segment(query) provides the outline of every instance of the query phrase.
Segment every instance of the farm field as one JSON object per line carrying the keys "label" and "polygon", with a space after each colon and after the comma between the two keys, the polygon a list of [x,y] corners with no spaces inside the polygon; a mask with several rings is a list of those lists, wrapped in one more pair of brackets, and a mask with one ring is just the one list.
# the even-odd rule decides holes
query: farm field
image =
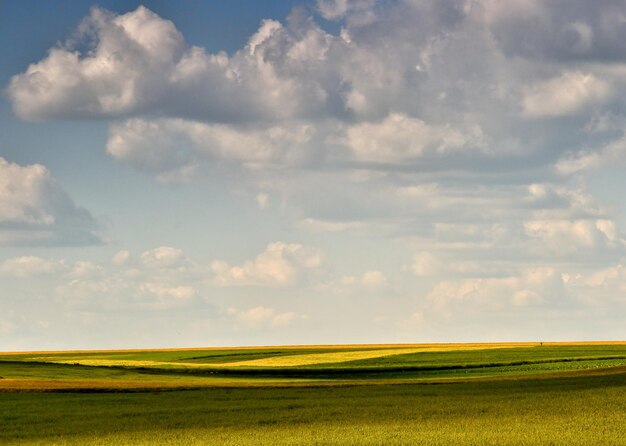
{"label": "farm field", "polygon": [[222,348],[170,350],[0,353],[0,444],[234,444],[626,444],[626,344],[617,343],[452,344]]}

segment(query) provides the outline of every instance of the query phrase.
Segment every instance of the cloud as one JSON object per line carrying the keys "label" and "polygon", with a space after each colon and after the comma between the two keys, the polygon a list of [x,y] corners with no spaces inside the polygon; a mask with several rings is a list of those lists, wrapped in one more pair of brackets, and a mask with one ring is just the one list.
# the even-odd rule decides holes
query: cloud
{"label": "cloud", "polygon": [[[331,37],[312,22],[302,21],[297,24],[307,29],[294,31],[273,20],[265,20],[256,34],[251,37],[247,46],[231,57],[224,53],[208,54],[201,48],[189,46],[172,22],[163,19],[141,5],[134,11],[117,16],[96,6],[81,25],[76,39],[78,43],[90,39],[93,47],[83,53],[73,48],[73,42],[53,48],[45,59],[29,66],[26,72],[13,77],[7,89],[16,113],[24,119],[35,120],[54,118],[93,118],[122,116],[157,108],[167,115],[179,115],[221,121],[225,120],[260,119],[264,116],[283,117],[323,108],[328,96],[314,78],[309,82],[301,82],[298,77],[317,66],[325,57]],[[309,60],[313,65],[301,64]]]}
{"label": "cloud", "polygon": [[125,264],[129,262],[131,255],[129,251],[127,250],[120,250],[111,258],[111,262],[112,264],[120,266]]}
{"label": "cloud", "polygon": [[84,245],[97,244],[102,242],[98,233],[100,229],[98,222],[87,210],[76,205],[53,177],[46,167],[38,164],[23,166],[9,162],[0,157],[0,245]]}
{"label": "cloud", "polygon": [[622,247],[626,246],[626,242],[618,236],[616,225],[612,220],[596,219],[598,220],[542,220],[528,221],[524,223],[524,230],[529,237],[539,241],[542,249],[562,255],[567,255],[585,252],[591,252],[600,248]]}
{"label": "cloud", "polygon": [[134,256],[127,250],[118,251],[112,258],[111,264],[105,265],[83,260],[75,262],[73,267],[65,267],[66,273],[58,278],[55,288],[58,300],[68,305],[89,308],[142,308],[163,310],[192,304],[195,298],[202,294],[197,287],[203,283],[203,272],[178,248],[162,246],[142,252],[139,256]]}
{"label": "cloud", "polygon": [[148,268],[156,269],[159,268],[174,268],[182,266],[186,262],[186,258],[182,250],[171,247],[164,246],[143,252],[140,257],[142,264]]}
{"label": "cloud", "polygon": [[26,278],[42,275],[47,275],[54,274],[66,269],[65,262],[57,260],[44,258],[36,256],[22,256],[7,259],[0,264],[0,275],[3,275],[11,277]]}
{"label": "cloud", "polygon": [[606,306],[611,303],[623,303],[626,290],[626,269],[622,261],[605,268],[568,274],[564,274],[564,280],[567,286],[577,297],[581,301],[590,307]]}
{"label": "cloud", "polygon": [[187,304],[196,294],[196,290],[190,286],[170,286],[159,283],[150,282],[146,282],[139,285],[138,290],[141,295],[147,298],[147,303],[151,308],[168,309],[177,306]]}
{"label": "cloud", "polygon": [[379,123],[364,123],[352,126],[346,132],[347,144],[358,160],[380,162],[401,162],[405,160],[429,156],[440,156],[467,148],[476,150],[476,146],[483,145],[480,141],[481,133],[480,128],[473,129],[468,132],[461,132],[447,126],[428,125],[421,120],[408,117],[402,114],[393,113]]}
{"label": "cloud", "polygon": [[308,125],[300,123],[279,124],[265,128],[244,127],[221,124],[209,124],[201,122],[179,119],[163,119],[155,120],[133,119],[121,124],[112,126],[106,148],[108,153],[119,161],[127,163],[137,168],[157,175],[157,179],[164,182],[174,181],[185,182],[192,179],[199,164],[204,160],[216,160],[233,163],[254,170],[275,166],[283,166],[296,165],[306,160],[312,138],[313,129]]}
{"label": "cloud", "polygon": [[441,272],[444,266],[443,262],[438,258],[432,254],[428,252],[421,252],[414,255],[414,261],[410,268],[415,275],[419,277],[426,277],[437,274]]}
{"label": "cloud", "polygon": [[573,154],[570,153],[563,156],[555,165],[556,171],[561,175],[568,176],[589,171],[596,170],[604,166],[611,165],[620,165],[624,163],[626,152],[626,136],[623,134],[617,138],[612,140],[595,150],[581,150],[577,153]]}
{"label": "cloud", "polygon": [[[624,28],[619,19],[624,2],[604,2],[602,7],[536,0],[503,2],[484,0],[468,2],[416,1],[319,0],[311,14],[299,7],[284,21],[264,20],[241,49],[228,54],[189,45],[174,24],[143,7],[119,16],[95,7],[72,41],[51,49],[47,56],[11,79],[6,92],[17,114],[26,119],[89,118],[111,120],[106,150],[114,159],[148,173],[161,182],[187,182],[208,174],[243,172],[237,188],[264,209],[270,201],[279,204],[271,209],[304,231],[409,239],[416,257],[408,268],[419,277],[470,277],[487,258],[499,259],[480,273],[510,275],[520,264],[502,268],[504,257],[519,262],[563,262],[574,252],[582,255],[567,260],[581,263],[613,261],[624,253],[618,220],[579,180],[590,171],[623,161],[626,84],[623,80]],[[237,266],[217,260],[211,268],[218,284],[276,286],[294,283],[303,267],[294,251],[283,244]],[[317,21],[336,20],[339,32],[324,31]]]}
{"label": "cloud", "polygon": [[560,76],[539,83],[528,88],[522,100],[523,112],[526,116],[536,118],[568,115],[576,113],[583,107],[606,100],[612,92],[608,82],[589,73],[575,72],[566,72]]}
{"label": "cloud", "polygon": [[[508,269],[496,259],[481,258],[475,254],[468,259],[468,251],[475,250],[484,254],[485,249],[478,246],[469,244],[465,246],[455,246],[451,249],[445,249],[445,242],[438,248],[434,246],[436,254],[426,251],[419,252],[414,255],[413,262],[407,269],[412,272],[415,276],[424,279],[439,279],[443,277],[457,276],[458,277],[468,277],[498,275],[504,274]],[[468,243],[467,238],[461,237],[462,243]]]}
{"label": "cloud", "polygon": [[262,306],[258,306],[245,310],[239,310],[235,308],[230,308],[228,312],[233,317],[242,325],[248,328],[257,328],[264,327],[277,328],[290,325],[300,319],[306,319],[305,315],[300,314],[293,312],[289,312],[277,313],[275,309]]}
{"label": "cloud", "polygon": [[164,182],[171,180],[179,182],[186,182],[192,178],[197,165],[192,150],[185,141],[180,141],[180,132],[166,128],[157,121],[149,121],[138,119],[133,119],[121,124],[112,126],[109,131],[110,135],[106,147],[107,152],[118,161],[122,161],[135,167],[157,175],[157,179]]}
{"label": "cloud", "polygon": [[566,0],[550,1],[528,0],[504,3],[494,1],[486,1],[478,3],[478,7],[489,24],[495,37],[506,52],[514,56],[547,61],[554,60],[568,62],[576,61],[609,63],[621,59],[624,55],[624,48],[618,43],[625,35],[620,16],[623,6],[623,1],[604,1],[600,7],[582,2],[573,5]]}
{"label": "cloud", "polygon": [[326,283],[320,284],[318,288],[323,293],[328,293],[341,295],[344,294],[353,294],[360,295],[381,292],[388,292],[390,284],[386,275],[380,271],[376,270],[370,270],[358,275],[345,275],[334,279]]}
{"label": "cloud", "polygon": [[[283,287],[295,285],[307,276],[307,271],[317,271],[321,264],[321,255],[318,250],[295,243],[273,242],[253,260],[244,262],[241,266],[232,266],[218,260],[209,265],[190,258],[179,248],[163,246],[148,250],[136,256],[125,250],[119,251],[110,263],[103,264],[82,260],[70,264],[68,261],[30,257],[10,258],[0,264],[0,275],[22,278],[46,274],[48,287],[56,289],[56,299],[65,305],[87,309],[141,309],[164,310],[169,308],[198,306],[216,293],[217,288],[242,286]],[[377,286],[386,280],[379,272],[367,272],[361,280],[368,286]],[[291,313],[277,313],[272,316],[272,325],[289,324]]]}
{"label": "cloud", "polygon": [[443,318],[462,317],[464,313],[470,315],[486,311],[493,312],[501,312],[516,307],[537,305],[544,307],[562,306],[571,299],[565,289],[562,276],[552,267],[532,267],[521,271],[516,275],[505,277],[475,278],[459,281],[443,281],[436,284],[426,296],[426,305],[423,311]]}
{"label": "cloud", "polygon": [[92,279],[100,277],[104,274],[104,268],[101,266],[89,261],[77,261],[74,265],[70,272],[68,273],[68,277],[75,278],[88,279]]}
{"label": "cloud", "polygon": [[134,12],[118,16],[96,7],[92,9],[90,16],[81,24],[76,40],[80,41],[92,38],[95,46],[83,55],[69,45],[52,48],[45,59],[29,66],[25,73],[13,77],[7,90],[13,103],[16,114],[27,120],[39,120],[54,117],[80,118],[122,115],[156,103],[163,98],[159,87],[167,83],[172,64],[181,59],[184,46],[183,38],[171,22],[162,19],[145,7],[141,6]]}
{"label": "cloud", "polygon": [[211,267],[215,275],[213,282],[220,286],[283,286],[292,285],[301,274],[307,270],[318,268],[321,263],[321,255],[317,250],[294,243],[275,242],[268,245],[264,251],[253,260],[244,262],[241,266],[232,266],[223,261],[213,261]]}
{"label": "cloud", "polygon": [[124,281],[113,275],[108,275],[100,278],[72,278],[58,282],[54,288],[57,302],[66,307],[74,307],[94,309],[95,308],[101,309],[114,307],[121,308],[130,308],[130,291],[132,288],[132,283]]}

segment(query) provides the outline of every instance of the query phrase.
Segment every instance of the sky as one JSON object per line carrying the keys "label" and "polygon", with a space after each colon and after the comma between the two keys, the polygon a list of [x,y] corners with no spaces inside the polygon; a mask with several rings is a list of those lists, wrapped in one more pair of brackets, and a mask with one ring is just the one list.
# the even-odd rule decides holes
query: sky
{"label": "sky", "polygon": [[626,202],[626,1],[532,0],[361,0],[185,2],[151,1],[50,2],[28,1],[0,3],[0,351],[21,350],[370,343],[608,340],[626,338]]}

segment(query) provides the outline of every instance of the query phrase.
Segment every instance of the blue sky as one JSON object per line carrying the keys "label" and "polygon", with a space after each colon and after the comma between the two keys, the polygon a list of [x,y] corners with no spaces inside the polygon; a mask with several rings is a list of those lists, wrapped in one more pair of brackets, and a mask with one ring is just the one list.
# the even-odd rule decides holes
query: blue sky
{"label": "blue sky", "polygon": [[339,0],[255,2],[228,2],[34,2],[0,2],[0,82],[4,91],[0,105],[0,346],[1,350],[157,347],[264,344],[623,339],[626,302],[624,173],[626,108],[625,2],[362,0]]}

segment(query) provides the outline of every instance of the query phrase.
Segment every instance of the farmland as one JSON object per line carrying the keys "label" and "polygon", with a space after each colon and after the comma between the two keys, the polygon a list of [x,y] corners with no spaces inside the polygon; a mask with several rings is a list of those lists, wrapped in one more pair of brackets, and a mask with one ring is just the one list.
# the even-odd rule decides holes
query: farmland
{"label": "farmland", "polygon": [[0,353],[0,444],[154,444],[244,444],[621,444],[626,432],[626,344],[607,343],[529,344],[465,344],[266,347],[125,351]]}

